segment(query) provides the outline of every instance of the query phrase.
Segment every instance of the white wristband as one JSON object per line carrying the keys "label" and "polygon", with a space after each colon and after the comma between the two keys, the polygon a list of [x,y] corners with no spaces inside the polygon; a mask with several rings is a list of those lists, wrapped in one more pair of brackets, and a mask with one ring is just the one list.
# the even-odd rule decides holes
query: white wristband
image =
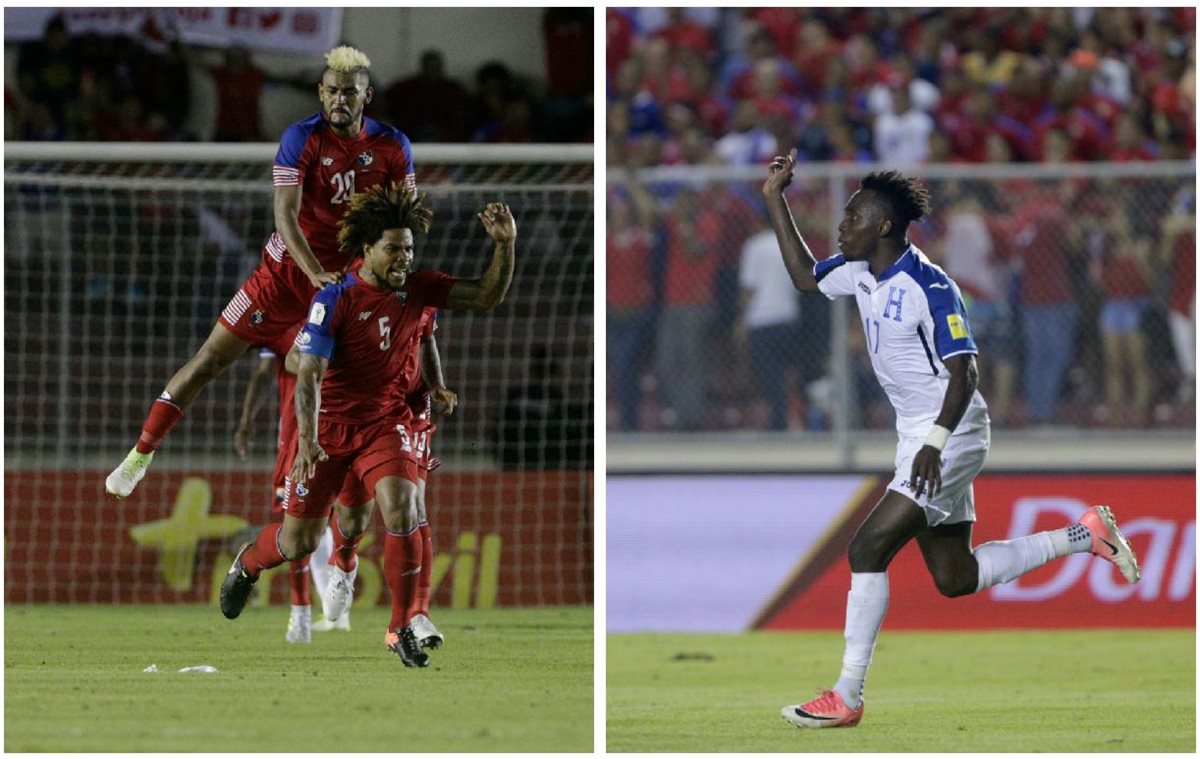
{"label": "white wristband", "polygon": [[933,447],[939,451],[943,450],[953,431],[939,425],[933,425],[924,442],[924,445]]}

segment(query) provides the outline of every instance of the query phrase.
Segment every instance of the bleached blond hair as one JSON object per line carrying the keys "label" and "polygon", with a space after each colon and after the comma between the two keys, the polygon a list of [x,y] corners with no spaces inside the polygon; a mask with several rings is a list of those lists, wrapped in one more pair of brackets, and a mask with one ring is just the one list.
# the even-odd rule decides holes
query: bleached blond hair
{"label": "bleached blond hair", "polygon": [[364,53],[350,46],[339,46],[329,51],[325,57],[326,69],[339,73],[356,73],[360,71],[366,73],[371,65],[370,61]]}

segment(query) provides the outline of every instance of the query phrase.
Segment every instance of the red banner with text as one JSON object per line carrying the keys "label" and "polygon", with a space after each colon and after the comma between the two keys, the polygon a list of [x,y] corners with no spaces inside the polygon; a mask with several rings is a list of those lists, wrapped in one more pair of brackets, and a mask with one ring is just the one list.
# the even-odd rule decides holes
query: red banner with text
{"label": "red banner with text", "polygon": [[[104,472],[8,469],[5,473],[5,594],[7,603],[162,603],[211,601],[240,541],[252,536],[255,528],[281,517],[269,510],[271,487],[266,473],[246,471],[152,471],[129,499],[117,502],[102,496]],[[592,603],[592,473],[574,471],[518,472],[455,472],[442,470],[430,477],[427,494],[428,514],[434,537],[433,598],[435,606],[474,607]],[[378,513],[360,548],[358,603],[385,604],[388,596],[381,575],[382,545]],[[280,567],[259,583],[257,603],[287,603],[286,567]]]}
{"label": "red banner with text", "polygon": [[[1012,539],[1036,532],[1060,528],[1077,518],[1092,504],[1109,504],[1141,562],[1142,581],[1128,585],[1111,564],[1086,553],[1061,558],[1014,581],[974,595],[950,599],[938,594],[915,543],[904,548],[888,569],[891,597],[885,624],[887,629],[930,629],[1194,627],[1196,616],[1196,496],[1194,475],[995,475],[983,475],[974,483],[977,517],[972,543]],[[807,560],[753,625],[763,630],[842,629],[850,574],[844,545],[881,492],[882,483],[848,514],[839,539],[826,541],[827,552],[817,545]]]}

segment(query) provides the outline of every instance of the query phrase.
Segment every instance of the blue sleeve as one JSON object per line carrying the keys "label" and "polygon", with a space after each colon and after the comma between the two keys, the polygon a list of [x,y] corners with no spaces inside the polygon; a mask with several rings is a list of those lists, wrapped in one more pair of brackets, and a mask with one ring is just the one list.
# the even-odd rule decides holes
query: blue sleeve
{"label": "blue sleeve", "polygon": [[328,360],[332,358],[335,342],[332,324],[337,303],[344,288],[342,283],[324,286],[316,295],[310,307],[308,318],[296,342],[299,351],[304,354],[316,355]]}
{"label": "blue sleeve", "polygon": [[943,361],[950,356],[967,353],[978,354],[967,317],[965,307],[956,285],[946,277],[940,282],[936,282],[924,287],[933,324],[935,346],[939,356]]}
{"label": "blue sleeve", "polygon": [[391,181],[399,182],[405,187],[412,190],[416,189],[415,173],[412,149],[409,138],[401,131],[393,128],[392,135],[403,152],[404,162],[398,176],[393,175]]}
{"label": "blue sleeve", "polygon": [[306,143],[311,131],[306,121],[291,124],[285,130],[281,138],[279,147],[273,165],[291,168],[299,169],[301,157]]}
{"label": "blue sleeve", "polygon": [[844,254],[838,254],[817,262],[813,269],[814,277],[818,283],[831,272],[846,263]]}
{"label": "blue sleeve", "polygon": [[403,151],[405,156],[405,162],[404,171],[405,177],[415,173],[412,148],[409,138],[402,132],[395,130],[395,136]]}

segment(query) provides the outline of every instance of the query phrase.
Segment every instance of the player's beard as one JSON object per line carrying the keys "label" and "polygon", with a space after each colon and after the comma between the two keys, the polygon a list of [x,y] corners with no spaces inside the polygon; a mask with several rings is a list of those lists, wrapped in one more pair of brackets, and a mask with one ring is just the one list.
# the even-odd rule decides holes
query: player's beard
{"label": "player's beard", "polygon": [[350,126],[353,121],[353,116],[348,109],[331,109],[327,117],[330,123],[340,128],[344,128]]}

